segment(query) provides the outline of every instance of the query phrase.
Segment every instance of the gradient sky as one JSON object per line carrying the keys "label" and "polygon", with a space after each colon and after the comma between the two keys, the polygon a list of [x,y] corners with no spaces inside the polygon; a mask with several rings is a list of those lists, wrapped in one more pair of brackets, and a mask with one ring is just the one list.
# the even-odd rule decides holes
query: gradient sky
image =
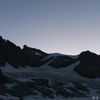
{"label": "gradient sky", "polygon": [[100,0],[0,0],[0,35],[4,36],[3,37],[3,38],[8,39],[13,42],[22,47],[25,44],[34,48],[37,48],[49,53],[57,52],[67,54],[79,54],[81,51],[88,50],[92,51],[96,53],[100,54]]}

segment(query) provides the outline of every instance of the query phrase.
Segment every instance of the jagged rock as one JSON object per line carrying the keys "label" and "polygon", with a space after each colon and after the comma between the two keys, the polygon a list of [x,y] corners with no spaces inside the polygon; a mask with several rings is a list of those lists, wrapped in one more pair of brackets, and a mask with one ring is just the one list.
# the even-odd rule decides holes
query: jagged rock
{"label": "jagged rock", "polygon": [[29,85],[31,84],[27,83],[19,83],[8,91],[10,92],[9,93],[14,96],[19,97],[23,96],[34,95],[33,88],[35,88]]}
{"label": "jagged rock", "polygon": [[0,84],[11,83],[15,81],[13,80],[7,76],[2,74],[1,69],[0,70]]}
{"label": "jagged rock", "polygon": [[7,76],[2,74],[1,69],[0,70],[0,95],[6,95],[8,92],[7,88],[5,84],[9,83],[13,83],[16,82],[12,79],[11,79]]}
{"label": "jagged rock", "polygon": [[46,79],[32,79],[35,83],[36,84],[43,87],[49,87],[49,81]]}
{"label": "jagged rock", "polygon": [[73,82],[75,88],[80,91],[89,92],[89,89],[85,86],[78,82]]}
{"label": "jagged rock", "polygon": [[41,56],[38,57],[34,55],[33,50],[33,49],[26,46],[24,46],[23,51],[23,53],[27,62],[27,65],[34,66],[35,66],[39,63],[40,63]]}
{"label": "jagged rock", "polygon": [[0,65],[3,66],[8,62],[9,64],[17,68],[17,67],[22,66],[23,66],[23,67],[27,65],[28,66],[38,66],[44,63],[44,62],[39,61],[48,55],[48,54],[43,52],[40,50],[28,47],[25,45],[24,46],[22,50],[19,46],[17,46],[13,43],[11,41],[3,39],[0,35]]}

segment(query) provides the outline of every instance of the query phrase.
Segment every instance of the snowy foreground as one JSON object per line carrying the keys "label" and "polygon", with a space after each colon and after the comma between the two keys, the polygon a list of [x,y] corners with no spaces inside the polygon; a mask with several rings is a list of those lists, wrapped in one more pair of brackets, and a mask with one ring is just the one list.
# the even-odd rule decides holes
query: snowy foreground
{"label": "snowy foreground", "polygon": [[[10,78],[12,82],[9,83],[9,81],[4,83],[3,86],[4,84],[2,91],[7,95],[0,95],[0,100],[95,100],[99,100],[100,94],[100,78],[93,79],[89,79],[81,76],[74,71],[74,68],[81,63],[80,62],[79,60],[75,62],[66,67],[58,69],[48,65],[51,61],[39,67],[31,68],[33,67],[28,66],[16,68],[7,63],[6,64],[4,67],[0,67],[2,74]],[[21,93],[24,95],[22,99],[21,98],[20,96],[22,96]],[[23,88],[24,86],[24,90]],[[6,94],[5,92],[6,90]],[[34,95],[35,94],[37,95]]]}
{"label": "snowy foreground", "polygon": [[[79,97],[71,98],[64,98],[58,97],[54,99],[46,98],[37,97],[31,96],[27,96],[29,97],[25,97],[24,100],[100,100],[95,98],[97,97],[91,97],[93,98],[87,97],[81,97],[77,98]],[[2,99],[5,100],[19,100],[19,98],[8,95],[9,96],[0,96],[0,100]]]}
{"label": "snowy foreground", "polygon": [[[99,83],[99,80],[96,79],[94,80],[87,79],[80,76],[71,70],[78,64],[80,63],[78,62],[75,63],[69,66],[71,67],[67,68],[63,68],[59,70],[60,69],[55,69],[45,65],[45,66],[40,67],[38,68],[34,68],[34,70],[29,67],[25,68],[20,67],[19,69],[15,69],[15,68],[8,64],[6,64],[6,66],[2,68],[3,75],[4,74],[10,76],[10,77],[13,76],[12,78],[17,79],[18,81],[26,83],[26,82],[30,82],[32,81],[31,78],[41,78],[41,76],[49,80],[49,83],[52,78],[53,80],[56,79],[60,81],[64,81],[68,82],[66,80],[70,81],[73,80],[77,80],[77,78],[84,82],[84,80],[89,84],[94,82],[97,83]],[[88,95],[88,97],[79,97],[65,98],[61,96],[55,96],[55,98],[51,99],[47,97],[43,98],[43,97],[39,91],[38,94],[39,95],[34,96],[32,95],[28,96],[24,96],[23,100],[99,100],[99,97],[96,97],[100,95],[96,94],[96,90],[89,87],[86,87],[91,91]],[[1,95],[0,98],[0,100],[20,100],[19,97],[13,96],[9,94],[8,94],[5,96]],[[17,83],[12,83],[14,84],[9,83],[11,84],[6,84],[7,88],[10,89],[14,87],[15,86],[17,86]],[[74,88],[73,86],[75,85],[71,83],[67,85],[70,85],[69,86]],[[14,72],[13,75],[7,74],[7,73],[11,72],[9,73]],[[66,88],[67,86],[66,84],[65,88],[67,89],[65,90],[69,90]],[[69,78],[65,76],[70,76],[70,78]],[[20,73],[24,73],[22,74]],[[97,85],[99,84],[95,84]],[[14,74],[15,73],[17,74]],[[25,73],[25,76],[24,74]]]}

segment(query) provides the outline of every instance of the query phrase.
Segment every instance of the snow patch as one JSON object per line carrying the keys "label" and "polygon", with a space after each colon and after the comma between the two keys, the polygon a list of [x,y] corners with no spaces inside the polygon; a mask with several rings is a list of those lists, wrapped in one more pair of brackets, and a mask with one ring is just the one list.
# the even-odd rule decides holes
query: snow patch
{"label": "snow patch", "polygon": [[7,88],[8,89],[9,89],[17,85],[16,83],[11,83],[13,84],[9,83],[7,84],[5,84]]}
{"label": "snow patch", "polygon": [[33,70],[32,67],[26,66],[27,67],[23,67],[19,66],[18,68],[16,68],[7,63],[6,64],[5,66],[1,68],[2,70],[2,72],[7,73],[14,72],[12,73],[16,72],[14,73],[19,72],[29,72]]}

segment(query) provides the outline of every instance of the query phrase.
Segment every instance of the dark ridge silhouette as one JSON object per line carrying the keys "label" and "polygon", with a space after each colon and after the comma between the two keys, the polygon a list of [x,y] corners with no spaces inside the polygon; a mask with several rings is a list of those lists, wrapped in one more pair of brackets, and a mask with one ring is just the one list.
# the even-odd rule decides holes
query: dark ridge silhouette
{"label": "dark ridge silhouette", "polygon": [[39,66],[43,65],[47,63],[50,66],[54,68],[61,68],[66,67],[76,62],[76,61],[80,61],[79,65],[74,68],[74,71],[81,75],[82,76],[89,78],[95,78],[100,77],[100,55],[98,55],[89,51],[85,51],[79,54],[79,57],[76,59],[75,59],[70,56],[59,54],[55,57],[56,56],[52,54],[48,54],[38,49],[33,48],[29,47],[26,45],[24,45],[22,49],[18,46],[17,46],[13,43],[11,41],[3,39],[0,35],[0,66],[4,67],[6,63],[8,63],[14,67],[17,68],[21,66],[23,67],[27,66],[36,67],[41,67]]}
{"label": "dark ridge silhouette", "polygon": [[79,73],[81,75],[89,78],[93,78],[100,77],[100,55],[98,55],[89,51],[86,51],[82,52],[79,56],[80,63],[75,69],[75,71]]}
{"label": "dark ridge silhouette", "polygon": [[[11,41],[3,39],[0,35],[0,66],[5,66],[6,62],[10,64],[15,67],[23,66],[24,67],[25,65],[34,67],[35,66],[39,65],[41,59],[45,58],[48,54],[44,52],[41,51],[41,50],[33,48],[27,47],[29,46],[24,45],[23,49],[22,49],[18,46],[17,46],[13,43]],[[36,53],[38,54],[35,54]]]}

